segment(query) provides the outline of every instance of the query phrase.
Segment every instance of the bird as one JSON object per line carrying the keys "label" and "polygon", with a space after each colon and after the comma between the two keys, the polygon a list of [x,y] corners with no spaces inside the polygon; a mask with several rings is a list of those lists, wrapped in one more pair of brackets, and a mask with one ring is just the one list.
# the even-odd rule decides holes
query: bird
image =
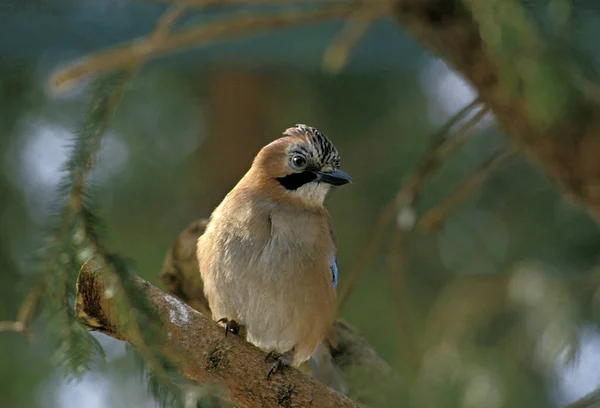
{"label": "bird", "polygon": [[246,340],[268,353],[264,361],[273,361],[266,378],[288,366],[298,367],[312,357],[331,331],[336,317],[337,302],[336,291],[338,283],[337,242],[331,217],[323,203],[333,187],[352,183],[352,178],[340,168],[340,155],[330,140],[319,129],[303,124],[298,124],[285,130],[281,137],[264,146],[255,157],[250,168],[212,213],[205,231],[197,240],[197,255],[200,272],[213,319],[224,326],[225,332],[238,334],[243,327]]}

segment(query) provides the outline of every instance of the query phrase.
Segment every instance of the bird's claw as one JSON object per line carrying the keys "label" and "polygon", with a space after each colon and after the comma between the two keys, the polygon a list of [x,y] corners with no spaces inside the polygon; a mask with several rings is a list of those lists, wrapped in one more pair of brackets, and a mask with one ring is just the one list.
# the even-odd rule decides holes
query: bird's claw
{"label": "bird's claw", "polygon": [[267,374],[267,378],[268,380],[271,376],[273,374],[284,367],[288,366],[290,365],[286,363],[281,359],[277,359],[272,365]]}
{"label": "bird's claw", "polygon": [[271,378],[271,375],[285,367],[291,366],[291,357],[289,353],[281,354],[275,351],[270,351],[265,358],[265,362],[268,362],[271,358],[274,362],[267,373],[267,379]]}
{"label": "bird's claw", "polygon": [[231,332],[236,335],[238,335],[241,327],[235,320],[228,320],[230,319],[224,317],[218,320],[217,323],[225,323],[225,336],[227,336],[229,332]]}
{"label": "bird's claw", "polygon": [[269,359],[277,360],[278,357],[282,355],[281,354],[273,350],[269,352],[268,352],[266,356],[264,361],[267,362],[269,361]]}

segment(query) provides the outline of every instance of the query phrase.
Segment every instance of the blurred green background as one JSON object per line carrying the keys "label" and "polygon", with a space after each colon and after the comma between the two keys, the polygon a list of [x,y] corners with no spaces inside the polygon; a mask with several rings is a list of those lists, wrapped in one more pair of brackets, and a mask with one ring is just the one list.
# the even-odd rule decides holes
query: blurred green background
{"label": "blurred green background", "polygon": [[[353,176],[355,183],[333,192],[327,202],[339,239],[339,262],[342,287],[374,220],[415,168],[437,128],[477,95],[441,61],[427,54],[390,21],[380,21],[365,35],[342,73],[334,75],[321,70],[323,52],[341,26],[333,23],[228,41],[150,62],[132,81],[117,117],[104,140],[91,185],[105,225],[110,248],[135,260],[141,276],[155,283],[167,248],[192,220],[207,216],[249,167],[256,152],[290,126],[301,122],[317,127],[334,141],[342,157],[342,168]],[[467,197],[436,232],[414,233],[402,260],[407,287],[400,293],[392,276],[400,272],[388,256],[396,250],[390,235],[343,308],[342,317],[359,329],[377,352],[406,378],[407,389],[400,401],[387,401],[387,406],[450,407],[561,407],[600,387],[600,336],[592,270],[598,261],[600,229],[582,210],[566,203],[548,179],[521,156],[494,173],[486,183]],[[165,5],[142,1],[2,0],[0,15],[0,320],[12,320],[35,274],[34,259],[48,221],[68,147],[88,101],[81,87],[58,95],[47,86],[52,71],[77,57],[151,31]],[[98,362],[80,383],[66,383],[59,368],[55,370],[42,319],[36,320],[32,342],[19,333],[0,333],[0,407],[155,407],[123,343],[98,335],[107,352],[106,362]],[[490,115],[478,124],[472,140],[424,185],[417,210],[420,214],[447,196],[483,162],[508,143]],[[574,43],[594,61],[600,24],[592,2],[575,2],[580,13]],[[189,14],[180,25],[197,24],[233,11],[230,7]],[[536,2],[540,14],[552,2]]]}

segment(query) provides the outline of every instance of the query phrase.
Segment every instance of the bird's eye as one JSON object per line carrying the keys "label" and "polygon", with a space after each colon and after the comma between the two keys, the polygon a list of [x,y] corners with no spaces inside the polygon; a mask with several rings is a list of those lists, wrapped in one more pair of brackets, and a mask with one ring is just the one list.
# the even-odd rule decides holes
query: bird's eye
{"label": "bird's eye", "polygon": [[304,166],[306,164],[306,160],[304,157],[300,156],[295,156],[292,158],[292,162],[294,165],[295,166],[299,168]]}

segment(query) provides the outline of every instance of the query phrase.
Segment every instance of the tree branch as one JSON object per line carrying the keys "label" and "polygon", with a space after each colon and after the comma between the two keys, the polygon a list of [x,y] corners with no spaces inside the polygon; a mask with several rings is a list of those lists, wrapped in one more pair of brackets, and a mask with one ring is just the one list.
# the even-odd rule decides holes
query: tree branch
{"label": "tree branch", "polygon": [[[529,42],[517,45],[510,56],[514,60],[522,59],[533,63],[529,70],[519,70],[519,63],[507,63],[498,52],[498,44],[493,41],[484,41],[485,30],[502,30],[511,25],[495,21],[480,24],[486,14],[480,10],[483,4],[466,0],[399,0],[396,4],[395,18],[408,33],[424,46],[443,59],[474,85],[482,101],[491,109],[509,137],[529,153],[568,196],[585,205],[596,220],[600,220],[600,139],[600,116],[597,104],[583,95],[571,82],[572,78],[565,77],[554,64],[542,59],[546,48],[536,34],[534,27],[522,18],[519,29],[527,30]],[[539,83],[540,74],[555,75],[553,86],[559,94],[543,99],[542,103],[553,103],[558,104],[546,120],[541,120],[532,101],[532,93],[541,91],[549,85]],[[507,73],[513,78],[514,89],[507,89]]]}
{"label": "tree branch", "polygon": [[329,21],[344,20],[350,15],[355,17],[365,13],[371,18],[390,14],[388,2],[370,4],[366,3],[342,3],[309,11],[293,10],[270,14],[247,13],[204,24],[167,33],[163,35],[152,35],[138,38],[130,42],[102,52],[92,54],[61,69],[53,75],[50,81],[53,87],[58,90],[67,89],[84,77],[92,75],[99,75],[110,71],[133,66],[156,57],[183,49],[208,44],[220,40],[246,36],[267,31],[312,24]]}
{"label": "tree branch", "polygon": [[[224,336],[223,330],[209,318],[140,278],[136,278],[135,284],[142,290],[157,311],[168,339],[163,346],[163,351],[174,359],[182,375],[201,383],[217,380],[226,386],[229,392],[228,396],[233,403],[246,407],[336,407],[357,408],[359,404],[295,369],[286,369],[267,380],[266,375],[270,367],[265,361],[265,353],[237,336]],[[137,336],[129,331],[119,329],[125,326],[122,321],[125,316],[119,315],[114,297],[110,295],[112,290],[109,274],[104,273],[101,264],[91,259],[81,269],[77,283],[76,313],[80,323],[90,329],[130,343],[136,346]]]}

